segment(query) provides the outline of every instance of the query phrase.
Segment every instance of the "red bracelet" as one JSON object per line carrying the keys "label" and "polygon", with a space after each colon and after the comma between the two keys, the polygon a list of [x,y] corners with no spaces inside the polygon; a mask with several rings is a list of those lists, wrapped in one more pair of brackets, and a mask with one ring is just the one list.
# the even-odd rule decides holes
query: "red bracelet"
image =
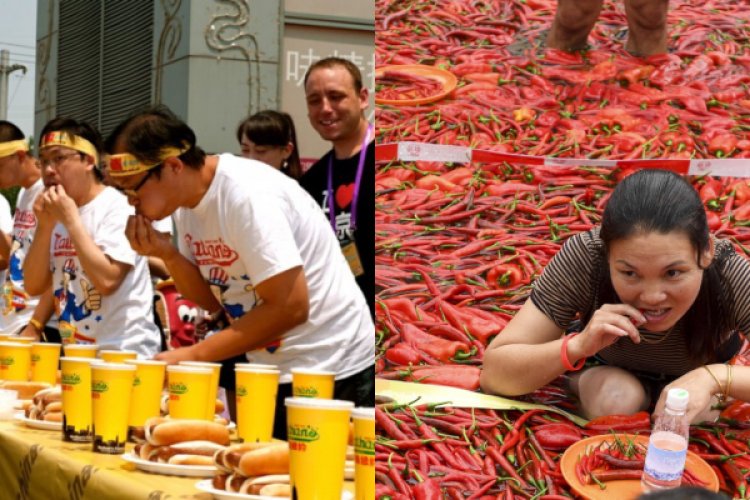
{"label": "red bracelet", "polygon": [[560,358],[562,363],[566,370],[571,371],[576,371],[580,370],[584,366],[586,359],[585,357],[581,359],[577,365],[574,365],[570,363],[567,352],[567,344],[571,339],[580,333],[572,333],[574,334],[565,335],[563,338],[560,354]]}

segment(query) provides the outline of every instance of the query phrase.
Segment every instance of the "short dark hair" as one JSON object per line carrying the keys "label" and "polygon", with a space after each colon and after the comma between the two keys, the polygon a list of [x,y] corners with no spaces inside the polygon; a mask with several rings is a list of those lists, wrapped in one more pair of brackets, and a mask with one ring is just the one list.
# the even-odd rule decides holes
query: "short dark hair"
{"label": "short dark hair", "polygon": [[4,120],[0,120],[0,142],[7,142],[26,139],[21,129],[11,122]]}
{"label": "short dark hair", "polygon": [[292,117],[288,113],[272,110],[263,110],[248,117],[239,124],[236,133],[238,142],[242,143],[242,138],[245,137],[257,145],[266,146],[277,146],[282,147],[291,142],[293,146],[293,150],[287,160],[288,164],[283,172],[295,179],[299,179],[302,174],[295,127]]}
{"label": "short dark hair", "polygon": [[156,105],[141,110],[137,110],[115,128],[108,137],[105,143],[105,150],[110,154],[114,154],[116,146],[120,145],[129,153],[133,155],[142,162],[155,164],[161,161],[160,152],[164,147],[189,148],[178,157],[186,165],[197,170],[204,164],[206,153],[196,145],[196,137],[193,130],[167,107],[162,105]]}
{"label": "short dark hair", "polygon": [[[613,242],[630,237],[641,232],[665,234],[679,232],[687,236],[695,251],[699,267],[701,254],[710,248],[710,236],[705,209],[696,190],[685,178],[671,171],[655,169],[644,169],[629,175],[616,186],[603,212],[600,234],[606,255]],[[689,354],[694,362],[714,361],[728,328],[726,321],[728,317],[727,306],[719,299],[722,286],[718,267],[721,259],[717,256],[705,270],[698,297],[685,316],[686,333],[684,337]],[[602,267],[602,277],[600,281],[599,304],[620,302],[612,286],[606,261]]]}
{"label": "short dark hair", "polygon": [[[90,142],[96,150],[99,157],[96,161],[100,162],[103,151],[103,143],[101,135],[98,130],[87,122],[68,117],[57,117],[46,123],[41,132],[41,138],[51,132],[59,131],[71,136],[78,136]],[[96,177],[99,181],[103,181],[103,175],[97,163],[94,172]]]}
{"label": "short dark hair", "polygon": [[352,77],[355,91],[358,93],[363,89],[363,81],[361,72],[355,64],[346,59],[338,57],[328,57],[315,62],[308,69],[304,78],[304,85],[306,86],[309,76],[314,70],[324,68],[332,68],[338,66],[342,67],[348,71]]}
{"label": "short dark hair", "polygon": [[680,487],[672,489],[649,492],[638,497],[638,500],[724,500],[728,500],[728,497],[722,493],[713,492],[707,489],[693,486],[680,486]]}

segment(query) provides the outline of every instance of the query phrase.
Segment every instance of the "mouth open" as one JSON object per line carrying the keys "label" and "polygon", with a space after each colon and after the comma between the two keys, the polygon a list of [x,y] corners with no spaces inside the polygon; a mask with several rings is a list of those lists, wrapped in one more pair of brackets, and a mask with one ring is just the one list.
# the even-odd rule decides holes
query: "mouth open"
{"label": "mouth open", "polygon": [[640,309],[640,311],[645,317],[648,323],[658,323],[662,321],[668,317],[671,310],[671,308],[663,308],[659,309]]}

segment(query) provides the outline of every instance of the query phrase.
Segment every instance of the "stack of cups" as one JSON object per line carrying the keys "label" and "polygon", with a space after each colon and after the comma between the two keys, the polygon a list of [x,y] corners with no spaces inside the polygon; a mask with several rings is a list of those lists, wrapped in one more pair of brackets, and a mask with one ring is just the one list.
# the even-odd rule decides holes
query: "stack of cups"
{"label": "stack of cups", "polygon": [[206,413],[204,418],[209,421],[213,421],[215,416],[221,366],[223,366],[219,363],[190,361],[181,361],[178,365],[191,367],[206,368],[211,370],[211,378],[209,384],[209,390],[206,401],[205,408]]}
{"label": "stack of cups", "polygon": [[31,381],[44,382],[54,385],[57,383],[57,373],[60,356],[61,344],[57,343],[40,343],[31,343]]}
{"label": "stack of cups", "polygon": [[270,442],[272,438],[276,400],[280,375],[280,371],[275,365],[256,365],[243,363],[235,365],[236,385],[237,431],[240,439],[244,442]]}
{"label": "stack of cups", "polygon": [[93,416],[93,432],[94,438],[93,451],[108,454],[124,454],[128,431],[128,420],[131,401],[131,395],[136,369],[133,365],[102,362],[91,365],[92,378],[91,387],[91,393]]}
{"label": "stack of cups", "polygon": [[171,418],[186,419],[213,420],[213,414],[215,407],[215,401],[210,407],[210,419],[209,414],[205,406],[210,398],[210,389],[214,374],[213,369],[194,366],[181,365],[167,365],[167,384],[169,395],[168,410]]}
{"label": "stack of cups", "polygon": [[61,372],[63,427],[63,440],[75,442],[93,442],[92,421],[92,364],[99,364],[103,361],[93,358],[65,357],[60,358]]}
{"label": "stack of cups", "polygon": [[64,356],[68,357],[89,358],[96,358],[99,346],[95,344],[64,344],[63,349]]}
{"label": "stack of cups", "polygon": [[144,425],[148,418],[159,417],[162,388],[163,388],[167,364],[163,361],[131,359],[124,361],[125,364],[135,366],[135,377],[133,383],[131,395],[131,402],[128,419],[128,439],[134,440],[134,436]]}
{"label": "stack of cups", "polygon": [[23,381],[28,381],[31,362],[31,351],[32,347],[30,343],[8,342],[0,342],[0,380]]}
{"label": "stack of cups", "polygon": [[292,393],[294,398],[315,398],[332,399],[334,394],[335,373],[328,371],[300,368],[294,368],[291,370],[292,376]]}
{"label": "stack of cups", "polygon": [[99,356],[103,361],[113,363],[122,363],[127,360],[137,359],[137,352],[128,350],[103,350],[99,352]]}
{"label": "stack of cups", "polygon": [[341,499],[344,476],[344,469],[349,430],[350,415],[354,404],[346,401],[316,398],[286,398],[288,439],[290,452],[290,482],[292,489],[292,497],[298,500],[325,499]]}
{"label": "stack of cups", "polygon": [[352,418],[354,426],[355,477],[355,500],[369,500],[375,498],[375,412],[374,408],[355,408],[352,412]]}

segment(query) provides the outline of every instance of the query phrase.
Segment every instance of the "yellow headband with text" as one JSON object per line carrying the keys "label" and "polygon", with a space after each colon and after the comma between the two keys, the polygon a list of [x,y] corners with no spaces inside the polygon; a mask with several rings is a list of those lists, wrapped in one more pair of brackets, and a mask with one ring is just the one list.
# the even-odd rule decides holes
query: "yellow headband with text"
{"label": "yellow headband with text", "polygon": [[166,147],[161,149],[158,162],[150,164],[144,163],[130,153],[126,153],[111,155],[105,159],[109,173],[112,177],[128,176],[133,175],[147,171],[159,165],[168,158],[177,157],[190,149],[190,146],[183,146],[183,148]]}
{"label": "yellow headband with text", "polygon": [[29,147],[26,140],[13,140],[15,141],[0,142],[0,157],[4,157],[9,156],[19,151],[28,151]]}
{"label": "yellow headband with text", "polygon": [[98,153],[93,144],[84,138],[76,135],[71,136],[65,132],[59,131],[53,131],[43,136],[41,142],[40,149],[55,146],[59,146],[66,147],[90,156],[94,158],[94,162],[98,164]]}

